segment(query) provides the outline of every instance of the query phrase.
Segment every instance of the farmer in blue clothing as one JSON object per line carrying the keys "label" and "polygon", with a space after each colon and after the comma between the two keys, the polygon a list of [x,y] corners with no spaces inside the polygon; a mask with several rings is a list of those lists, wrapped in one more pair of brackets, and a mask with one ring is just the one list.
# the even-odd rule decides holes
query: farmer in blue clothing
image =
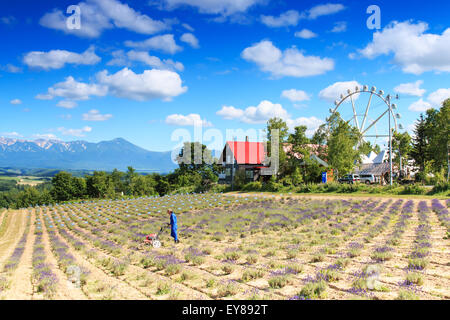
{"label": "farmer in blue clothing", "polygon": [[171,235],[174,239],[175,243],[179,243],[178,237],[177,234],[177,218],[173,211],[169,209],[167,212],[170,216],[170,222],[171,223],[167,224],[171,226]]}

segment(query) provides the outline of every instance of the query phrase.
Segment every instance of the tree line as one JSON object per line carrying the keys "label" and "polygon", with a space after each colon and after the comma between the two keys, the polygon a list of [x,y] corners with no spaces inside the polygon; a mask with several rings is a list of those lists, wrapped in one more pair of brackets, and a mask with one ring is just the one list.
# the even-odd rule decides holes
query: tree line
{"label": "tree line", "polygon": [[[93,174],[82,177],[75,176],[70,173],[62,171],[56,174],[49,183],[44,183],[35,187],[27,186],[16,186],[13,181],[4,186],[4,191],[0,191],[0,208],[11,208],[15,209],[39,205],[58,203],[77,200],[106,198],[113,199],[128,197],[153,196],[162,196],[174,192],[200,192],[208,190],[218,179],[217,172],[217,165],[209,165],[203,162],[203,164],[191,165],[180,163],[179,168],[166,175],[156,173],[145,175],[137,173],[135,169],[130,166],[125,173],[116,169],[112,172],[94,171]],[[210,151],[204,146],[205,154],[212,156]],[[177,160],[181,161],[181,157]]]}
{"label": "tree line", "polygon": [[[218,174],[221,170],[220,165],[213,158],[212,152],[206,146],[199,143],[186,142],[181,150],[177,160],[180,167],[166,175],[156,173],[145,175],[139,174],[130,166],[126,172],[115,170],[111,172],[97,171],[80,178],[67,172],[58,172],[49,183],[44,183],[35,187],[25,186],[13,186],[14,182],[1,182],[0,187],[0,207],[15,208],[85,199],[132,197],[157,195],[161,196],[175,192],[200,192],[217,188]],[[307,137],[307,126],[298,126],[290,133],[285,121],[275,118],[268,120],[266,130],[270,157],[270,140],[274,129],[279,129],[279,154],[280,164],[278,174],[269,178],[263,176],[257,183],[262,187],[256,188],[275,191],[281,187],[297,187],[301,185],[313,184],[321,182],[321,174],[325,169],[312,157],[315,155],[329,164],[329,168],[333,168],[338,176],[351,172],[357,164],[361,162],[361,156],[371,151],[380,152],[380,147],[361,140],[358,130],[341,119],[337,113],[327,118],[325,123],[318,128],[311,138]],[[425,115],[421,115],[415,125],[413,138],[407,133],[394,132],[392,146],[394,163],[398,166],[400,159],[404,164],[411,160],[421,169],[416,176],[417,181],[435,184],[443,183],[448,190],[447,176],[450,129],[450,99],[447,99],[439,110],[431,109],[426,111]],[[235,189],[245,189],[246,183],[245,172],[238,172],[235,177]],[[218,189],[226,191],[226,186]],[[285,145],[290,145],[286,152]]]}

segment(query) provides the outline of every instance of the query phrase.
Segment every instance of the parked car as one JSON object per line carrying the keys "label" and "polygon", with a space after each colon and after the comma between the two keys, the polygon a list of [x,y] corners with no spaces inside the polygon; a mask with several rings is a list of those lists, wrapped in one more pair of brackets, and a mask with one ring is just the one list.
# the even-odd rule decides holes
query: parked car
{"label": "parked car", "polygon": [[348,174],[338,179],[339,184],[340,183],[344,183],[353,184],[360,182],[360,178],[359,175],[355,174]]}
{"label": "parked car", "polygon": [[360,177],[360,182],[363,183],[368,184],[366,185],[372,184],[379,183],[379,178],[376,176],[372,174],[361,174]]}

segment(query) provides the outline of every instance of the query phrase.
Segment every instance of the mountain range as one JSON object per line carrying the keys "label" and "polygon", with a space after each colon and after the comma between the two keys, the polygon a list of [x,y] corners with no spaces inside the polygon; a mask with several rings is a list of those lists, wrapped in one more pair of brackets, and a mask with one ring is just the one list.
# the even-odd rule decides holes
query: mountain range
{"label": "mountain range", "polygon": [[171,152],[160,152],[148,151],[133,144],[122,138],[117,138],[113,140],[94,143],[79,140],[68,142],[57,140],[46,140],[42,139],[34,140],[29,140],[15,139],[0,137],[0,167],[69,169],[74,170],[103,170],[110,171],[114,169],[125,171],[129,165],[139,171],[167,173],[178,167],[178,165],[172,161]]}

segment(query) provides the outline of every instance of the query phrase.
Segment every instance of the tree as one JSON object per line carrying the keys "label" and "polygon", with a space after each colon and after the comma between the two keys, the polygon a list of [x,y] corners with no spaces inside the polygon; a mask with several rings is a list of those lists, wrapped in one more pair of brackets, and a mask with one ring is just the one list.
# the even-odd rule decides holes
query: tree
{"label": "tree", "polygon": [[110,188],[109,178],[107,173],[102,171],[94,171],[93,175],[91,176],[86,176],[87,193],[90,197],[95,198],[103,198],[111,191]]}
{"label": "tree", "polygon": [[429,138],[429,153],[432,157],[432,166],[435,172],[439,172],[447,168],[448,147],[450,135],[450,99],[443,102],[442,107],[438,110],[432,109],[427,111],[427,124],[426,128]]}
{"label": "tree", "polygon": [[400,166],[400,159],[401,159],[404,166],[405,162],[406,161],[407,161],[410,155],[412,149],[411,140],[411,136],[406,132],[402,133],[394,132],[392,141],[393,157],[393,162],[399,166]]}
{"label": "tree", "polygon": [[135,191],[136,185],[135,187],[136,179],[137,179],[139,175],[138,174],[133,167],[129,166],[127,171],[125,174],[125,191],[127,195],[132,195],[136,192]]}
{"label": "tree", "polygon": [[426,130],[426,122],[424,118],[423,114],[421,114],[419,119],[416,124],[414,130],[414,135],[413,144],[411,152],[411,155],[415,162],[419,167],[422,172],[424,171],[425,167],[425,163],[428,157],[427,155],[428,151],[428,142]]}
{"label": "tree", "polygon": [[183,147],[181,150],[177,160],[179,167],[174,173],[168,176],[168,181],[172,184],[174,184],[180,187],[193,186],[197,189],[205,190],[210,188],[211,184],[218,181],[218,177],[219,167],[216,160],[212,155],[212,151],[208,149],[206,145],[201,144],[198,142],[185,142]]}
{"label": "tree", "polygon": [[154,174],[153,177],[156,183],[155,188],[156,192],[161,196],[163,196],[171,192],[171,186],[167,179],[167,177],[159,174]]}
{"label": "tree", "polygon": [[433,172],[442,177],[446,174],[443,173],[448,170],[448,154],[450,135],[450,98],[444,101],[440,110],[430,109],[426,111],[425,117],[421,114],[419,119],[415,126],[413,144],[411,156],[420,168],[421,173],[418,177],[424,182],[426,172]]}
{"label": "tree", "polygon": [[113,184],[114,188],[114,192],[117,194],[126,193],[126,189],[124,181],[124,173],[116,169],[114,169],[110,176],[111,182]]}
{"label": "tree", "polygon": [[286,142],[286,141],[288,137],[288,127],[285,121],[284,121],[280,118],[275,117],[270,119],[269,119],[267,123],[267,138],[268,142],[270,142],[272,137],[273,130],[278,129],[279,133],[279,138],[280,142]]}
{"label": "tree", "polygon": [[74,198],[81,199],[86,196],[87,192],[86,187],[86,181],[84,178],[78,177],[72,177],[72,193],[73,191],[72,198]]}
{"label": "tree", "polygon": [[300,153],[305,152],[305,147],[311,142],[309,138],[306,135],[307,126],[298,126],[294,128],[294,133],[288,136],[288,142],[292,144],[292,149],[294,152],[298,152]]}
{"label": "tree", "polygon": [[51,193],[53,198],[57,201],[67,201],[72,199],[74,194],[74,190],[72,182],[72,174],[62,171],[55,175],[52,179],[52,188]]}
{"label": "tree", "polygon": [[[315,148],[313,149],[308,145],[312,142],[306,135],[307,126],[298,126],[294,129],[294,133],[289,136],[288,142],[292,144],[292,151],[288,155],[290,167],[290,171],[288,175],[293,177],[290,181],[292,185],[298,185],[303,182],[310,183],[318,182],[321,176],[322,169],[318,163],[315,160],[311,159],[311,155],[319,151]],[[301,159],[297,159],[299,154]],[[318,136],[316,136],[317,140]]]}
{"label": "tree", "polygon": [[341,119],[338,113],[334,113],[327,121],[330,132],[328,140],[328,159],[333,168],[337,170],[339,175],[353,171],[352,170],[356,161],[360,159],[360,151],[355,147],[360,139],[360,137],[357,129],[351,126],[346,122]]}

